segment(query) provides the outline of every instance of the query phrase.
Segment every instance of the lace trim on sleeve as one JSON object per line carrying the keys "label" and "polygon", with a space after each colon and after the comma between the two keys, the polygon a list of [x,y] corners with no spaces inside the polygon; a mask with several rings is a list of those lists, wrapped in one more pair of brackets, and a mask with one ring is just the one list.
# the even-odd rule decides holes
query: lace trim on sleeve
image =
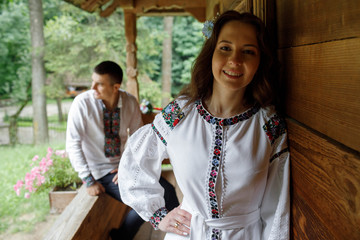
{"label": "lace trim on sleeve", "polygon": [[158,209],[153,215],[150,219],[149,221],[155,230],[158,230],[159,229],[158,226],[162,219],[167,215],[168,211],[165,207],[161,207],[163,208]]}

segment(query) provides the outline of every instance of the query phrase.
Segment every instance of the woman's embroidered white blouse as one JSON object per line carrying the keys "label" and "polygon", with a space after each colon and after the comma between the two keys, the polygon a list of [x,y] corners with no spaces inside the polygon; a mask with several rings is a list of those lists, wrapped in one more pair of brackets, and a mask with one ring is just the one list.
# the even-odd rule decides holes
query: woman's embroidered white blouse
{"label": "woman's embroidered white blouse", "polygon": [[165,239],[186,239],[203,240],[207,239],[244,240],[270,239],[274,240],[289,239],[289,156],[285,121],[277,115],[273,108],[260,108],[256,106],[239,115],[225,119],[217,118],[213,116],[205,109],[200,101],[191,104],[185,108],[186,100],[178,99],[171,103],[160,113],[155,117],[154,122],[141,128],[129,139],[127,147],[121,159],[119,167],[119,185],[123,202],[137,211],[142,218],[151,222],[155,228],[167,213],[163,197],[163,190],[158,181],[161,171],[161,163],[163,159],[169,158],[171,162],[177,182],[183,194],[182,208],[192,214],[190,236],[180,236],[168,232]]}

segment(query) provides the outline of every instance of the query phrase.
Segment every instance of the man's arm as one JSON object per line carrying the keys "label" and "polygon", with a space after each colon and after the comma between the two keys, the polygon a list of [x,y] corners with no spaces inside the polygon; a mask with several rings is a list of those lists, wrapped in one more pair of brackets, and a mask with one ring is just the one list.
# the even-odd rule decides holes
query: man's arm
{"label": "man's arm", "polygon": [[89,168],[84,154],[81,146],[82,144],[82,140],[86,135],[86,117],[85,119],[86,106],[79,101],[76,98],[71,106],[68,116],[67,130],[66,137],[66,150],[69,156],[70,161],[73,167],[83,181],[84,184],[86,184],[88,195],[95,196],[105,192],[104,186],[98,182],[92,176]]}

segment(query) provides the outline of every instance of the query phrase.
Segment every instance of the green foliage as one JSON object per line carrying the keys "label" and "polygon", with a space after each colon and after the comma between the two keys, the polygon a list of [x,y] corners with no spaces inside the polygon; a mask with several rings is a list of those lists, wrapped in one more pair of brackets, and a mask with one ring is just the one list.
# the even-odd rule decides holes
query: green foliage
{"label": "green foliage", "polygon": [[[65,86],[73,82],[86,84],[90,85],[92,68],[102,60],[112,60],[119,63],[126,73],[126,46],[124,28],[124,18],[122,10],[118,10],[108,18],[102,18],[96,13],[90,14],[64,1],[49,0],[43,1],[44,21],[44,31],[46,47],[45,52],[45,65],[47,73],[47,96],[53,98],[63,98],[65,91]],[[26,0],[8,1],[1,5],[0,16],[0,91],[1,97],[9,97],[21,100],[27,97],[31,92],[25,93],[26,86],[31,80],[30,42],[28,9]],[[140,17],[137,21],[137,67],[139,72],[140,92],[140,98],[145,98],[149,100],[156,106],[161,96],[157,88],[161,89],[161,79],[162,43],[164,36],[162,17]],[[189,82],[192,64],[204,40],[201,34],[202,24],[198,22],[192,17],[178,17],[174,17],[173,34],[172,87],[172,96],[176,95],[183,86]],[[141,83],[143,76],[147,76],[152,80],[151,84]],[[122,87],[126,89],[126,74],[124,74],[124,82]]]}
{"label": "green foliage", "polygon": [[59,78],[68,82],[86,82],[90,83],[90,78],[93,66],[104,60],[112,60],[118,63],[122,66],[125,66],[125,42],[123,22],[118,20],[122,18],[122,12],[118,11],[108,18],[100,18],[98,15],[90,14],[73,7],[65,10],[61,16],[55,17],[47,22],[45,27],[46,49],[46,53],[45,57],[46,63],[46,67],[49,72],[49,76],[55,79]]}
{"label": "green foliage", "polygon": [[146,99],[147,100],[154,106],[156,107],[160,107],[161,105],[161,87],[159,82],[153,81],[146,75],[144,75],[139,77],[138,81],[139,81],[140,96],[140,100]]}
{"label": "green foliage", "polygon": [[[159,83],[159,87],[161,88],[161,70],[162,42],[164,37],[163,26],[163,17],[142,17],[137,20],[137,37],[136,42],[138,50],[137,55],[139,74],[142,75],[147,75],[151,80]],[[149,90],[145,90],[146,92],[151,91]],[[140,87],[140,93],[142,90]]]}
{"label": "green foliage", "polygon": [[184,85],[189,83],[191,78],[191,70],[193,63],[199,52],[201,48],[204,41],[201,31],[202,27],[202,23],[197,22],[193,17],[174,17],[173,40],[173,47],[172,70],[172,94],[175,95],[179,92]]}
{"label": "green foliage", "polygon": [[29,24],[29,18],[28,9],[26,3],[28,2],[17,1],[12,2],[8,2],[7,5],[3,5],[0,14],[0,77],[0,94],[1,98],[11,98],[18,102],[28,97],[28,93],[24,92],[28,83],[31,81],[30,41]]}

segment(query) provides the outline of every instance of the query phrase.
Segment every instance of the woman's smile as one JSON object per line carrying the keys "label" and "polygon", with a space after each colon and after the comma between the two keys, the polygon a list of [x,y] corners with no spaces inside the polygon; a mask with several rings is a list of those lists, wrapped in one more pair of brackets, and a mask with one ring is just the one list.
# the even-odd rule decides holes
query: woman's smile
{"label": "woman's smile", "polygon": [[240,77],[244,75],[241,73],[236,72],[227,70],[223,70],[223,73],[229,76],[230,77]]}

